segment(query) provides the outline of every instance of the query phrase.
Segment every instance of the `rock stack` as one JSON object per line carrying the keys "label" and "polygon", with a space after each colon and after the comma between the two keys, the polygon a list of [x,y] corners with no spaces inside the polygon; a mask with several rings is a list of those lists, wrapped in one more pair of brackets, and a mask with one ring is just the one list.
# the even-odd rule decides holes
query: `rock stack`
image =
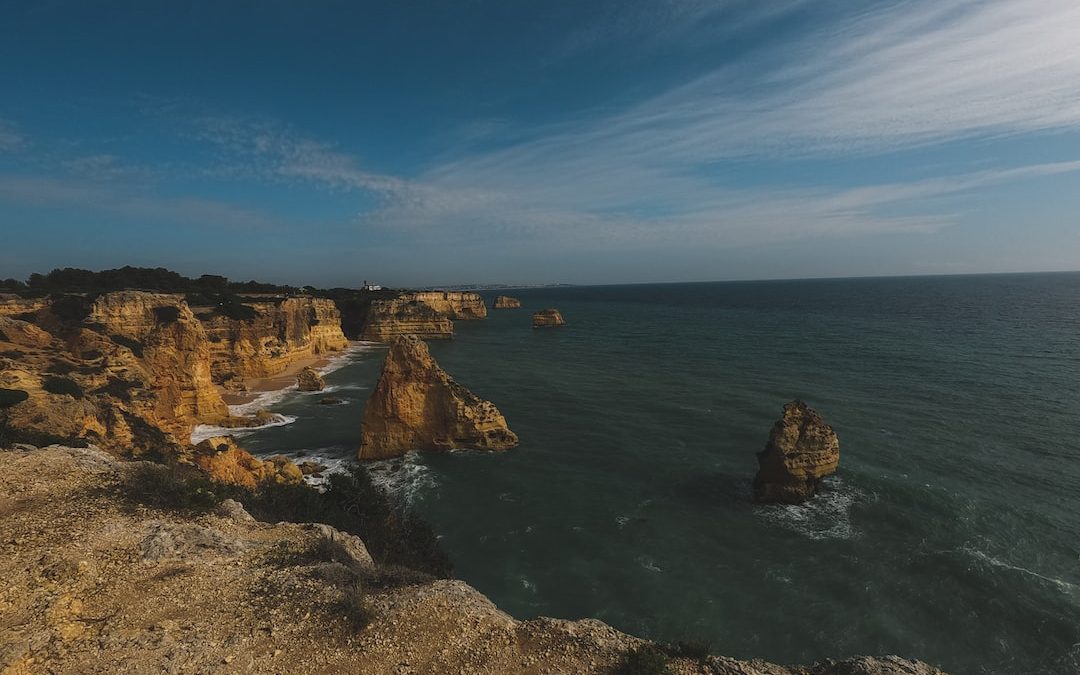
{"label": "rock stack", "polygon": [[379,459],[404,455],[411,450],[448,450],[454,448],[468,448],[497,451],[514,447],[518,441],[516,435],[508,429],[505,419],[492,402],[481,399],[455,381],[433,360],[425,343],[415,335],[396,337],[390,346],[379,381],[365,408],[362,423],[362,438],[359,459]]}
{"label": "rock stack", "polygon": [[766,448],[758,454],[759,470],[754,480],[754,499],[759,502],[802,503],[815,495],[822,478],[835,472],[839,462],[839,443],[836,433],[823,420],[819,414],[801,401],[797,400],[785,405],[782,417],[773,426]]}
{"label": "rock stack", "polygon": [[552,327],[565,326],[565,321],[558,309],[550,308],[533,313],[532,318],[533,328]]}
{"label": "rock stack", "polygon": [[516,298],[501,295],[494,297],[493,308],[498,309],[512,309],[521,307],[521,302]]}
{"label": "rock stack", "polygon": [[297,375],[297,386],[299,391],[311,392],[322,391],[325,387],[325,383],[324,379],[320,373],[309,366],[305,366]]}

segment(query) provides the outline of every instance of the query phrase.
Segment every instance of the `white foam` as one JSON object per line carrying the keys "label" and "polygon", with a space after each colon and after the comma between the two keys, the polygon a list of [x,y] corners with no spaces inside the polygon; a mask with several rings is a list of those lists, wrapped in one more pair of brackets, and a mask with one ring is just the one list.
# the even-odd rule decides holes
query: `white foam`
{"label": "white foam", "polygon": [[1056,587],[1064,593],[1071,595],[1080,593],[1080,588],[1075,584],[1059,579],[1041,574],[1024,567],[1011,564],[998,559],[977,549],[970,547],[964,547],[960,550],[983,562],[992,566],[1025,574],[1049,583]]}
{"label": "white foam", "polygon": [[635,560],[641,567],[649,571],[657,573],[662,573],[664,570],[657,565],[653,559],[647,556],[640,556]]}
{"label": "white foam", "polygon": [[420,461],[420,455],[416,452],[410,452],[403,457],[392,459],[370,461],[366,464],[373,483],[391,494],[399,496],[408,504],[412,504],[416,498],[421,492],[435,487],[436,483],[430,469]]}
{"label": "white foam", "polygon": [[627,516],[619,516],[614,519],[620,529],[624,527],[631,519]]}
{"label": "white foam", "polygon": [[196,444],[208,438],[227,435],[238,436],[243,436],[258,430],[288,425],[296,421],[297,417],[289,415],[275,414],[274,420],[265,424],[256,426],[239,428],[231,428],[212,425],[197,425],[193,430],[191,436],[191,443]]}
{"label": "white foam", "polygon": [[771,522],[815,540],[832,539],[850,539],[857,534],[851,523],[851,511],[855,503],[867,498],[865,494],[853,487],[846,485],[838,475],[823,479],[823,489],[813,498],[802,504],[780,504],[758,505],[754,507],[755,514]]}

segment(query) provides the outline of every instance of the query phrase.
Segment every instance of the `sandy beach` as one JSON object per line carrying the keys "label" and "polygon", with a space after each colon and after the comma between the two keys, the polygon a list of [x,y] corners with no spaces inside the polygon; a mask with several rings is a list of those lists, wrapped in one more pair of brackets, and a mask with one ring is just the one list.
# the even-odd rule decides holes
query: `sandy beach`
{"label": "sandy beach", "polygon": [[[297,374],[304,368],[308,366],[320,371],[328,365],[332,356],[338,355],[343,352],[330,353],[298,358],[288,364],[287,368],[280,373],[269,377],[250,379],[245,382],[248,388],[247,392],[237,392],[218,387],[224,401],[229,405],[239,405],[248,403],[254,400],[262,393],[281,390],[295,384]],[[349,348],[358,343],[350,342]]]}

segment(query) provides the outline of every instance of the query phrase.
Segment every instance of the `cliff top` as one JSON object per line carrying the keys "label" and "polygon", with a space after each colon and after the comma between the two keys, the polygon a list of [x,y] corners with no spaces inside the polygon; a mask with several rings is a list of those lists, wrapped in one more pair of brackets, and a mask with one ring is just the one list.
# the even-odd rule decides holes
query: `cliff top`
{"label": "cliff top", "polygon": [[[237,502],[226,501],[213,509],[162,508],[138,499],[146,490],[147,463],[119,461],[100,451],[53,446],[45,449],[0,450],[0,577],[8,581],[0,592],[0,667],[5,673],[62,672],[227,672],[506,673],[609,673],[645,642],[595,621],[515,620],[498,610],[489,600],[461,581],[435,580],[402,569],[375,566],[361,541],[324,525],[256,522]],[[671,672],[755,675],[933,675],[940,671],[896,658],[852,660],[791,669],[765,663],[710,657],[670,659]]]}

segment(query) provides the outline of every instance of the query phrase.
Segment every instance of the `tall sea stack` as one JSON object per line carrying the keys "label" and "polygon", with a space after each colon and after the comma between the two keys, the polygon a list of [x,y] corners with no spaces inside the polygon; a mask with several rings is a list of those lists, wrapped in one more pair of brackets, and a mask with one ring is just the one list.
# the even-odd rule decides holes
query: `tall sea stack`
{"label": "tall sea stack", "polygon": [[754,481],[754,499],[759,502],[801,503],[814,496],[822,478],[835,472],[839,462],[839,441],[833,429],[825,423],[819,414],[799,399],[784,406],[782,418],[773,425],[766,448],[758,454],[759,470]]}
{"label": "tall sea stack", "polygon": [[362,422],[362,441],[358,455],[360,459],[379,459],[404,455],[411,450],[447,450],[455,448],[469,448],[495,451],[508,449],[517,445],[519,439],[508,428],[504,417],[492,403],[478,397],[454,380],[433,360],[425,343],[414,334],[394,338],[389,349],[380,378],[366,405]]}

